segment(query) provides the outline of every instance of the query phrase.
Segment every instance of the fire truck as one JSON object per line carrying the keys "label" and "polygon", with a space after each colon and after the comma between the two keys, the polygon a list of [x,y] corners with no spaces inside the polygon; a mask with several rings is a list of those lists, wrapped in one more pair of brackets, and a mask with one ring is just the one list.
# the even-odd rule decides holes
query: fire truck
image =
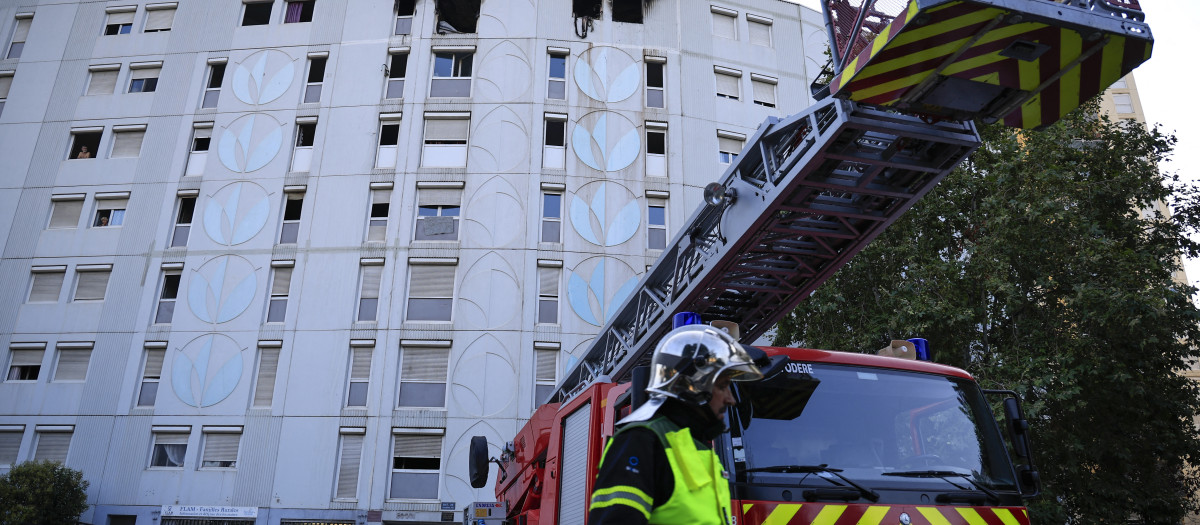
{"label": "fire truck", "polygon": [[[494,481],[497,501],[474,504],[464,518],[467,522],[519,525],[584,524],[600,456],[618,421],[642,402],[653,347],[682,311],[729,328],[744,345],[758,339],[980,146],[976,121],[1033,130],[1053,123],[1149,58],[1153,40],[1137,0],[823,0],[823,10],[830,41],[830,64],[812,93],[818,102],[801,113],[764,122],[723,177],[705,188],[704,200],[552,395],[494,460],[484,437],[473,438],[470,460],[471,483],[479,489],[488,483],[490,462],[500,465]],[[730,475],[734,518],[737,524],[1028,525],[1024,501],[1040,491],[1026,420],[1015,391],[984,391],[966,371],[920,359],[895,358],[928,354],[924,340],[895,341],[881,355],[770,347],[756,351],[765,379],[736,386],[737,403],[726,416],[730,429],[712,444]]]}

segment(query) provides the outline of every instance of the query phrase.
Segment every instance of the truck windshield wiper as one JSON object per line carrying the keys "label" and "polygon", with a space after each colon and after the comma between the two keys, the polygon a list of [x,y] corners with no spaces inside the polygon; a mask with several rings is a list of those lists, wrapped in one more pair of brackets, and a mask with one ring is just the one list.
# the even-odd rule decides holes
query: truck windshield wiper
{"label": "truck windshield wiper", "polygon": [[[969,484],[995,502],[1000,503],[1000,496],[995,492],[974,479],[972,474],[946,470],[924,470],[922,471],[909,471],[887,472],[882,473],[883,476],[911,477],[916,478],[940,478],[957,487],[962,488],[948,478],[958,478],[966,480]],[[970,496],[960,494],[958,495],[948,495],[950,500],[962,498],[959,496]]]}
{"label": "truck windshield wiper", "polygon": [[879,499],[879,494],[872,490],[861,485],[842,475],[842,469],[831,468],[826,464],[818,465],[778,465],[763,467],[757,467],[744,470],[745,473],[762,472],[791,473],[802,473],[806,474],[823,473],[832,474],[858,491],[864,497],[872,502],[877,502]]}

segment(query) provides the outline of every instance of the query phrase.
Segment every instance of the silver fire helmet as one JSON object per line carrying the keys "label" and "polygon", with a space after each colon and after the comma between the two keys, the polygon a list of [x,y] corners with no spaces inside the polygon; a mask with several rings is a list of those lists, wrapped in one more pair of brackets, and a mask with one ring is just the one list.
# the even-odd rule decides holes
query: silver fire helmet
{"label": "silver fire helmet", "polygon": [[751,381],[761,379],[762,374],[745,349],[725,331],[708,325],[694,324],[675,329],[664,336],[658,344],[653,354],[648,392],[674,398],[694,404],[706,404],[711,398],[714,385],[722,373],[728,373],[733,381]]}

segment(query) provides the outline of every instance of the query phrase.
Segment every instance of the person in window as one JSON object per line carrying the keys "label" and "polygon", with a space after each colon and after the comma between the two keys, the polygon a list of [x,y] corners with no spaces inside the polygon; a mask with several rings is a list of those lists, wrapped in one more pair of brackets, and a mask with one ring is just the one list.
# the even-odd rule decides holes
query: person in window
{"label": "person in window", "polygon": [[75,158],[78,159],[91,159],[91,154],[87,146],[81,146],[80,149]]}
{"label": "person in window", "polygon": [[725,430],[725,409],[735,404],[730,382],[762,379],[762,374],[747,350],[725,331],[707,325],[690,325],[673,330],[660,340],[652,358],[648,401],[618,423],[616,432],[604,449],[589,507],[588,523],[592,525],[611,524],[677,523],[727,525],[732,523],[728,474],[711,446],[711,441]]}

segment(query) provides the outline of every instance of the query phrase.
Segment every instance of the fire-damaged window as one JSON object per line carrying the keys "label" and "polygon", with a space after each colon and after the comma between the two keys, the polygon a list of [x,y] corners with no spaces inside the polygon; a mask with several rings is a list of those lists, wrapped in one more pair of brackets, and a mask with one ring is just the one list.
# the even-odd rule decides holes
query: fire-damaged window
{"label": "fire-damaged window", "polygon": [[643,21],[643,0],[612,0],[612,20],[615,22],[634,23],[641,24]]}
{"label": "fire-damaged window", "polygon": [[436,32],[440,34],[451,33],[475,33],[477,21],[480,13],[481,0],[437,0],[436,4],[437,20]]}
{"label": "fire-damaged window", "polygon": [[572,3],[574,16],[579,17],[596,19],[600,18],[602,11],[602,5],[601,0],[573,0]]}

